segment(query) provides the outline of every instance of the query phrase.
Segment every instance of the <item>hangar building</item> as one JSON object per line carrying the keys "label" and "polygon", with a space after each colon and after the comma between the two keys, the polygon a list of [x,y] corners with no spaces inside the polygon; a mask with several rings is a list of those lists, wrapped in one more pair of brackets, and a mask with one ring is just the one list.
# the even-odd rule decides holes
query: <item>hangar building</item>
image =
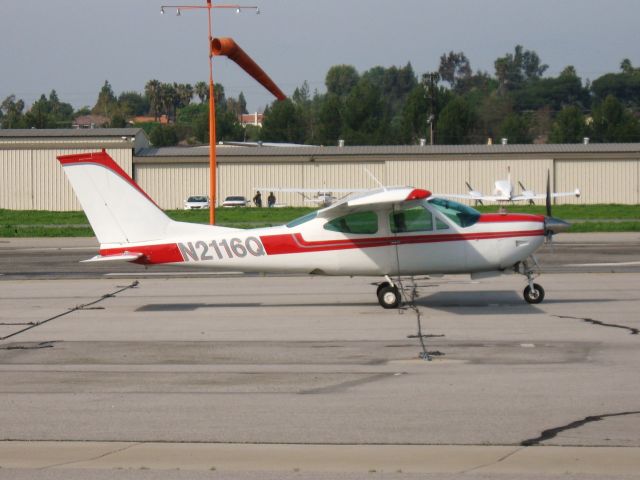
{"label": "hangar building", "polygon": [[[467,180],[476,190],[491,194],[494,180],[505,178],[509,167],[514,186],[521,182],[529,189],[544,192],[547,170],[551,172],[552,188],[556,191],[573,191],[577,186],[582,192],[582,198],[560,198],[557,203],[609,203],[640,204],[640,143],[628,144],[507,145],[320,147],[239,147],[222,145],[218,147],[217,203],[228,195],[243,195],[250,199],[258,188],[301,188],[318,190],[375,188],[379,186],[373,177],[386,186],[407,185],[428,189],[435,193],[465,193]],[[76,210],[81,209],[56,160],[56,155],[105,149],[163,209],[181,208],[186,196],[208,193],[208,146],[152,148],[142,129],[91,129],[84,130],[0,130],[0,208],[17,209]],[[277,193],[278,203],[289,205],[310,205],[297,193]]]}

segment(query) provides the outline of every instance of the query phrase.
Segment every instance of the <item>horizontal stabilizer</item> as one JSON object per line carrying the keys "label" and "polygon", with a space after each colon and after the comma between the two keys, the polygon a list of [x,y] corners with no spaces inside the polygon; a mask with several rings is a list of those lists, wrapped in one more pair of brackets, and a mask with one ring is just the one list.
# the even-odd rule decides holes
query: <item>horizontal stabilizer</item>
{"label": "horizontal stabilizer", "polygon": [[111,255],[104,256],[98,255],[86,260],[83,260],[82,263],[91,262],[131,262],[137,260],[144,255],[141,253],[135,253],[125,252],[121,254]]}

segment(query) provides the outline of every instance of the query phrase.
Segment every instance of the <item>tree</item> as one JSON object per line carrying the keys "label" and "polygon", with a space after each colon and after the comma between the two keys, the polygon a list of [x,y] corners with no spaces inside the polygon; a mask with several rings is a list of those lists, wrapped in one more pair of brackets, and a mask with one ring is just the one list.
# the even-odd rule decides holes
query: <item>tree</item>
{"label": "tree", "polygon": [[574,106],[567,106],[558,114],[552,127],[549,139],[550,143],[580,143],[587,134],[587,128],[584,115],[578,107]]}
{"label": "tree", "polygon": [[513,54],[507,54],[503,57],[499,57],[494,64],[497,78],[499,82],[499,89],[501,93],[520,88],[525,81],[539,80],[548,68],[547,64],[541,64],[539,56],[533,51],[525,50],[521,45],[517,45],[514,50]]}
{"label": "tree", "polygon": [[342,131],[342,118],[343,104],[337,94],[328,93],[321,102],[318,115],[318,143],[325,145],[335,145],[340,138]]}
{"label": "tree", "polygon": [[417,85],[411,92],[403,106],[402,119],[402,131],[404,135],[403,139],[403,143],[416,142],[421,138],[428,138],[428,109],[425,91],[422,85]]}
{"label": "tree", "polygon": [[439,144],[465,144],[470,142],[469,136],[475,126],[476,120],[476,115],[471,109],[468,103],[461,97],[454,97],[444,108],[440,114],[437,126],[437,139]]}
{"label": "tree", "polygon": [[25,127],[25,121],[23,112],[25,105],[24,101],[21,99],[16,100],[16,96],[12,94],[5,98],[0,106],[0,113],[2,114],[0,117],[2,129],[16,129]]}
{"label": "tree", "polygon": [[500,138],[508,138],[509,143],[518,144],[524,144],[531,143],[532,140],[530,132],[530,126],[528,120],[522,115],[516,113],[512,113],[504,119],[499,128]]}
{"label": "tree", "polygon": [[601,101],[610,95],[613,95],[625,105],[636,109],[640,107],[640,69],[634,69],[630,61],[623,61],[621,67],[622,73],[609,73],[602,76],[593,81],[591,85],[591,89],[594,94],[596,101]]}
{"label": "tree", "polygon": [[304,143],[304,126],[300,117],[299,113],[291,99],[288,98],[282,101],[275,101],[265,110],[264,115],[263,125],[261,133],[261,140],[265,141],[274,142]]}
{"label": "tree", "polygon": [[624,107],[620,101],[610,94],[605,100],[593,109],[593,120],[591,126],[591,138],[596,142],[610,142],[614,143],[635,142],[640,141],[640,125],[638,120]]}
{"label": "tree", "polygon": [[203,81],[200,81],[195,84],[194,90],[196,95],[200,100],[200,103],[205,103],[205,101],[208,101],[209,93],[209,85]]}
{"label": "tree", "polygon": [[175,126],[171,125],[156,125],[151,131],[149,135],[150,142],[156,147],[167,146],[172,146],[178,144],[178,136],[177,131]]}
{"label": "tree", "polygon": [[337,65],[331,67],[327,73],[325,80],[325,84],[328,92],[336,95],[339,97],[346,97],[356,85],[359,80],[359,75],[356,69],[350,65]]}
{"label": "tree", "polygon": [[145,86],[145,93],[149,101],[150,105],[151,112],[152,112],[156,121],[158,120],[161,114],[162,107],[161,94],[161,84],[158,80],[154,79],[148,81]]}
{"label": "tree", "polygon": [[104,84],[99,93],[97,101],[95,105],[92,110],[92,113],[106,116],[110,116],[113,108],[117,105],[117,101],[114,93],[110,84],[107,79]]}
{"label": "tree", "polygon": [[384,143],[384,133],[387,122],[385,118],[382,99],[380,90],[364,76],[351,91],[345,101],[343,117],[343,135],[346,143],[356,145],[375,145]]}
{"label": "tree", "polygon": [[448,83],[453,90],[458,90],[462,84],[468,82],[472,75],[472,72],[469,61],[463,52],[455,53],[451,50],[448,55],[446,54],[441,55],[440,60],[440,65],[438,71],[442,80]]}
{"label": "tree", "polygon": [[148,98],[134,91],[129,91],[127,92],[122,92],[119,96],[117,101],[119,109],[119,113],[125,117],[130,117],[143,115],[149,111],[150,105]]}

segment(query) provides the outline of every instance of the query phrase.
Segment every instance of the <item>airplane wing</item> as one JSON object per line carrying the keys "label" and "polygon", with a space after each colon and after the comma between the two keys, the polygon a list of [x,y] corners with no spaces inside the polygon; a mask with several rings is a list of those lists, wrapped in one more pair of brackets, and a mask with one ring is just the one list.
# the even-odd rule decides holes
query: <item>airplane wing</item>
{"label": "airplane wing", "polygon": [[398,204],[409,201],[430,198],[431,192],[422,189],[418,189],[411,187],[402,187],[400,188],[395,188],[371,190],[364,194],[348,198],[318,211],[318,217],[333,217],[337,213],[344,211],[345,212],[359,207],[376,206],[387,204]]}
{"label": "airplane wing", "polygon": [[283,188],[261,187],[255,187],[256,190],[264,191],[268,191],[290,193],[316,193],[320,192],[343,193],[352,193],[367,192],[371,189],[341,189],[322,187],[324,188]]}
{"label": "airplane wing", "polygon": [[472,194],[445,194],[435,193],[431,196],[436,197],[452,198],[461,199],[479,201],[483,201],[494,202],[510,200],[502,196],[485,195],[477,193]]}
{"label": "airplane wing", "polygon": [[[515,201],[540,200],[546,199],[546,194],[529,194],[525,195],[517,195],[510,200]],[[551,193],[551,197],[554,198],[563,197],[567,197],[571,196],[580,197],[581,193],[579,189],[577,189],[573,192],[557,192]]]}

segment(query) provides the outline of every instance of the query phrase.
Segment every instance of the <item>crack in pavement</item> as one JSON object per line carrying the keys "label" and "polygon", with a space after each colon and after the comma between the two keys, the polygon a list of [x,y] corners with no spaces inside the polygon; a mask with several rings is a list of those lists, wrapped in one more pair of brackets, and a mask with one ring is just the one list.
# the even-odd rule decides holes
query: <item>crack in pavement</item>
{"label": "crack in pavement", "polygon": [[80,463],[93,461],[104,458],[111,455],[119,453],[131,448],[144,444],[144,442],[135,442],[137,443],[132,443],[121,448],[109,451],[102,454],[94,457],[76,460],[69,461],[56,464],[47,465],[39,468],[39,470],[43,470]]}
{"label": "crack in pavement", "polygon": [[[33,328],[35,328],[51,321],[76,311],[83,310],[93,309],[92,306],[108,298],[113,298],[118,294],[126,290],[135,288],[140,284],[137,280],[132,283],[119,289],[114,292],[105,294],[96,300],[85,304],[78,305],[62,313],[53,316],[39,322],[31,322],[27,327],[0,338],[0,342],[20,334]],[[101,306],[96,308],[102,308]]]}
{"label": "crack in pavement", "polygon": [[640,414],[640,410],[638,411],[632,411],[599,415],[592,416],[588,416],[583,419],[575,421],[565,425],[545,430],[537,437],[524,440],[519,444],[522,446],[533,446],[555,437],[560,433],[565,431],[579,428],[589,423],[600,421],[606,418],[612,417],[632,415]]}
{"label": "crack in pavement", "polygon": [[553,315],[554,317],[564,319],[571,319],[580,320],[584,321],[584,322],[607,327],[624,329],[629,330],[631,335],[639,335],[640,331],[639,329],[622,325],[613,324],[589,318],[578,317],[562,315]]}

